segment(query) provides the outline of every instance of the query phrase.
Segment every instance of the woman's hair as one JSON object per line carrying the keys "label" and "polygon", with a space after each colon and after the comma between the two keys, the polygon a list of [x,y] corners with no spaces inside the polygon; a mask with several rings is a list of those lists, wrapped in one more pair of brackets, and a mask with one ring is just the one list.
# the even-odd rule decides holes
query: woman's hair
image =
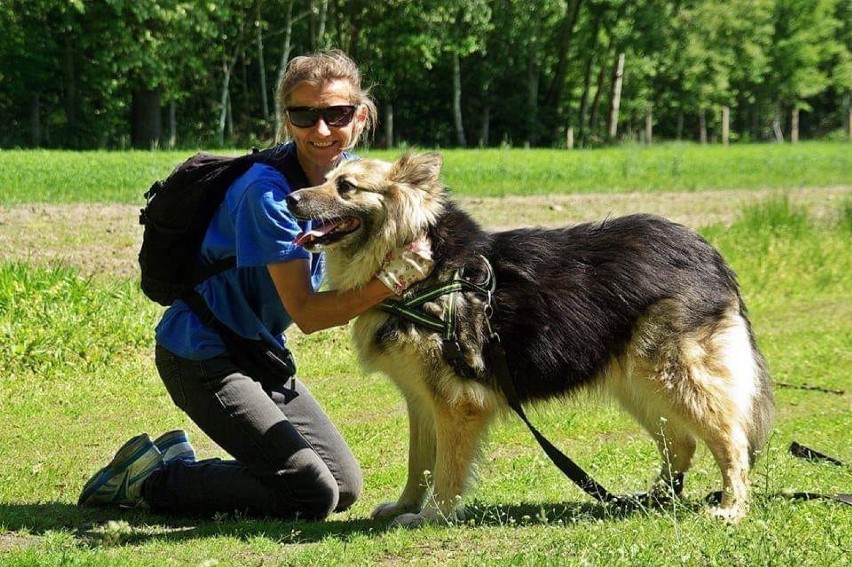
{"label": "woman's hair", "polygon": [[338,80],[348,81],[352,87],[350,104],[359,105],[367,111],[367,119],[363,124],[356,123],[351,140],[348,145],[351,149],[365,132],[373,132],[377,119],[377,108],[367,89],[361,86],[361,74],[357,64],[342,51],[337,49],[331,49],[293,58],[287,65],[287,69],[278,84],[276,92],[276,100],[279,110],[279,122],[283,125],[287,122],[286,110],[292,92],[302,84],[306,83],[320,88],[329,83]]}

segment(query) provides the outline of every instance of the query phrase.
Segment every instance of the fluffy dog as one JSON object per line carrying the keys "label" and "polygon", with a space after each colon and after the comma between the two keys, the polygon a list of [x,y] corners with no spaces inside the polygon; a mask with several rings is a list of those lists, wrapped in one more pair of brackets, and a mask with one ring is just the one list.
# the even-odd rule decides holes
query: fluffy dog
{"label": "fluffy dog", "polygon": [[486,258],[492,266],[497,286],[491,295],[469,290],[433,298],[424,305],[425,317],[440,316],[452,300],[456,323],[454,333],[463,364],[449,356],[442,334],[379,307],[368,310],[353,323],[353,336],[359,358],[368,370],[386,373],[405,395],[410,424],[408,479],[399,499],[376,507],[373,517],[393,517],[396,524],[413,525],[454,517],[460,511],[475,457],[488,426],[508,405],[483,350],[493,333],[499,335],[520,401],[534,402],[594,387],[612,395],[652,436],[664,461],[650,494],[679,493],[699,438],[707,444],[723,476],[721,504],[710,511],[719,518],[737,522],[746,513],[749,469],[768,438],[774,410],[770,376],[755,341],[734,274],[717,251],[692,230],[653,215],[634,215],[559,229],[525,228],[489,234],[451,201],[440,179],[442,160],[438,154],[406,154],[394,163],[372,160],[347,161],[330,174],[325,184],[291,193],[287,206],[298,219],[312,219],[317,227],[300,238],[307,250],[325,252],[329,286],[343,290],[361,287],[374,276],[389,251],[426,233],[431,240],[436,264],[431,276],[406,292],[412,295],[452,279],[460,268],[471,283],[487,280]]}

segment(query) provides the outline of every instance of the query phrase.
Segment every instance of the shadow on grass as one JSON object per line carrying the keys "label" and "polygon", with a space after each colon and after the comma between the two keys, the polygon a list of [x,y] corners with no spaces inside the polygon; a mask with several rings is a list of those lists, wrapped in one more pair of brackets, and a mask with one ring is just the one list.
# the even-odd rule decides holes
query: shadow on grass
{"label": "shadow on grass", "polygon": [[[230,515],[213,518],[189,518],[161,515],[142,509],[82,509],[67,503],[46,502],[42,503],[0,503],[0,526],[7,534],[26,533],[26,538],[20,538],[20,545],[30,544],[34,538],[56,531],[70,531],[85,545],[140,544],[150,540],[177,542],[203,538],[227,536],[244,540],[261,537],[285,544],[305,544],[333,538],[343,541],[356,537],[380,535],[388,530],[389,521],[364,518],[341,519],[331,518],[320,522],[248,518]],[[502,505],[473,502],[466,507],[465,520],[458,523],[466,527],[521,527],[537,524],[579,524],[601,520],[619,521],[637,514],[647,514],[651,510],[644,508],[621,510],[591,502],[571,502],[555,504],[523,503]],[[688,509],[701,508],[698,502],[682,501],[673,505]]]}

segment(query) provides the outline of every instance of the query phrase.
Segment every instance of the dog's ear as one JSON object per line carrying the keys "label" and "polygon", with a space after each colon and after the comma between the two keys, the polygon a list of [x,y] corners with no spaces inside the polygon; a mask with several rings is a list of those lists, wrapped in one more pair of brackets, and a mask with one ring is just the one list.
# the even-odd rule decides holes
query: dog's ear
{"label": "dog's ear", "polygon": [[406,152],[398,161],[394,163],[388,177],[395,182],[408,184],[425,189],[440,185],[439,180],[443,160],[441,155],[433,152],[421,154]]}

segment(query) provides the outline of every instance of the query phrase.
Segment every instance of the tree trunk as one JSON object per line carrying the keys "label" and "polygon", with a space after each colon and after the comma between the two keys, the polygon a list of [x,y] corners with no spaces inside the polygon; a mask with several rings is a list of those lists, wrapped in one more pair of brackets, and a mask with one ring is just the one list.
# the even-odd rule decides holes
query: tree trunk
{"label": "tree trunk", "polygon": [[775,142],[780,143],[784,141],[783,129],[781,123],[782,119],[781,117],[782,115],[781,102],[778,102],[775,108],[773,120],[773,130],[774,138]]}
{"label": "tree trunk", "polygon": [[568,67],[569,50],[581,5],[583,0],[570,0],[567,7],[565,16],[560,27],[556,66],[554,70],[553,76],[543,101],[543,106],[553,110],[552,114],[554,119],[548,130],[552,139],[556,139],[557,130],[562,127],[562,118],[560,111],[563,101],[563,94]]}
{"label": "tree trunk", "polygon": [[327,43],[325,40],[325,33],[328,9],[328,0],[320,0],[317,31],[316,45],[320,48],[324,48]]}
{"label": "tree trunk", "polygon": [[677,116],[676,133],[676,140],[681,141],[683,137],[684,121],[684,113],[682,108],[678,110]]}
{"label": "tree trunk", "polygon": [[41,142],[41,114],[40,95],[37,93],[33,95],[31,106],[31,146],[36,148],[40,146]]}
{"label": "tree trunk", "polygon": [[607,64],[611,60],[614,53],[613,42],[610,38],[610,43],[607,49],[605,57],[601,58],[601,64],[597,78],[596,91],[591,106],[591,110],[589,120],[589,133],[585,136],[593,135],[597,140],[597,133],[600,99],[602,95],[608,70]]}
{"label": "tree trunk", "polygon": [[261,2],[258,2],[257,7],[256,26],[257,34],[256,38],[258,51],[259,79],[260,85],[262,118],[267,124],[268,129],[269,111],[267,81],[264,52],[262,17],[261,10]]}
{"label": "tree trunk", "polygon": [[131,108],[131,147],[148,150],[158,148],[162,134],[161,103],[161,93],[157,90],[140,90],[132,93]]}
{"label": "tree trunk", "polygon": [[526,79],[527,87],[527,97],[526,104],[527,108],[526,125],[526,145],[535,146],[538,141],[538,107],[539,69],[537,61],[539,55],[537,51],[530,49],[527,62],[527,75]]}
{"label": "tree trunk", "polygon": [[843,98],[843,103],[842,107],[845,109],[845,128],[847,135],[848,140],[852,141],[852,92],[846,92]]}
{"label": "tree trunk", "polygon": [[223,79],[220,100],[220,114],[218,124],[218,143],[220,147],[224,145],[225,131],[227,123],[229,104],[229,89],[231,76],[236,59],[236,56],[229,62],[223,63]]}
{"label": "tree trunk", "polygon": [[461,80],[460,59],[457,51],[452,51],[453,96],[453,110],[454,124],[456,132],[457,145],[462,148],[466,147],[466,142],[464,132],[461,105]]}
{"label": "tree trunk", "polygon": [[729,145],[730,133],[730,108],[726,105],[722,107],[722,143],[725,147]]}
{"label": "tree trunk", "polygon": [[275,115],[275,138],[276,142],[280,142],[285,138],[284,131],[283,109],[279,100],[277,91],[285,74],[290,57],[292,37],[292,28],[293,20],[292,13],[295,0],[288,0],[285,7],[284,47],[279,66],[276,84],[276,92],[274,97]]}
{"label": "tree trunk", "polygon": [[699,111],[699,140],[702,145],[706,145],[708,140],[707,133],[706,111],[703,107]]}
{"label": "tree trunk", "polygon": [[646,104],[645,123],[645,145],[650,146],[653,142],[653,125],[652,106],[651,102]]}
{"label": "tree trunk", "polygon": [[64,41],[63,54],[64,94],[64,98],[66,118],[66,129],[67,137],[65,143],[70,147],[79,149],[80,145],[80,141],[77,132],[76,107],[77,107],[76,94],[76,74],[74,62],[74,48],[75,42],[70,33],[65,35]]}
{"label": "tree trunk", "polygon": [[169,103],[169,110],[168,114],[169,124],[169,132],[168,147],[170,150],[174,150],[176,146],[176,103],[173,99]]}
{"label": "tree trunk", "polygon": [[490,131],[490,107],[486,104],[482,110],[482,121],[480,137],[479,142],[479,147],[486,147],[489,145]]}
{"label": "tree trunk", "polygon": [[800,109],[794,106],[791,112],[791,143],[797,143],[799,140],[799,119]]}
{"label": "tree trunk", "polygon": [[848,140],[852,141],[852,92],[847,91],[843,97],[843,101],[842,108],[845,109],[844,124],[847,137]]}
{"label": "tree trunk", "polygon": [[393,148],[394,125],[394,121],[393,104],[387,104],[385,108],[385,120],[384,120],[386,144],[386,148],[390,149]]}
{"label": "tree trunk", "polygon": [[585,127],[589,110],[589,99],[591,87],[591,81],[592,69],[596,58],[592,52],[589,57],[584,74],[583,90],[580,101],[580,106],[577,121],[577,140],[582,147],[585,134]]}
{"label": "tree trunk", "polygon": [[[576,24],[581,3],[581,0],[571,0],[568,5],[559,32],[557,52],[557,61],[553,76],[544,98],[545,105],[549,107],[553,107],[561,101],[568,65],[568,56],[570,45],[573,35],[573,31]],[[535,21],[541,21],[537,17]]]}
{"label": "tree trunk", "polygon": [[608,125],[608,137],[610,141],[615,140],[617,132],[620,103],[625,57],[625,53],[620,53],[618,57],[616,69],[613,77],[612,88],[612,92]]}

